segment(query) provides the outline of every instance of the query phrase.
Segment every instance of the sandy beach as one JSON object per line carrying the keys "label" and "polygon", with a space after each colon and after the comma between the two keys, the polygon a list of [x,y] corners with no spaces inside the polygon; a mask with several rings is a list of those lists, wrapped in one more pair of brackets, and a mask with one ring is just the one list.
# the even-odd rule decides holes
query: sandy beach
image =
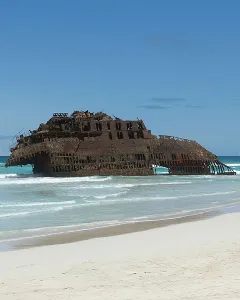
{"label": "sandy beach", "polygon": [[8,300],[27,299],[51,300],[62,299],[159,299],[240,299],[240,213],[231,213],[199,221],[190,222],[126,234],[97,238],[69,243],[43,246],[0,253],[0,299]]}

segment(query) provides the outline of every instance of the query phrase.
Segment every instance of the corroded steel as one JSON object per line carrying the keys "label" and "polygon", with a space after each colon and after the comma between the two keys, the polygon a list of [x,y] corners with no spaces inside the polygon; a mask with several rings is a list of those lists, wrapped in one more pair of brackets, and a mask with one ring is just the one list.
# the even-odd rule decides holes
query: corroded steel
{"label": "corroded steel", "polygon": [[93,113],[86,111],[74,111],[70,116],[66,113],[54,113],[46,124],[41,123],[37,130],[30,131],[30,134],[26,136],[22,135],[17,138],[17,144],[11,150],[11,154],[6,164],[6,167],[10,166],[32,164],[34,173],[42,174],[48,176],[78,176],[101,175],[126,175],[130,176],[141,175],[154,175],[153,166],[162,166],[168,168],[170,174],[174,175],[213,174],[219,174],[232,175],[236,173],[229,167],[219,161],[216,155],[208,151],[195,141],[163,135],[158,136],[152,135],[150,130],[148,130],[142,120],[122,120],[116,117],[111,117],[103,112]]}

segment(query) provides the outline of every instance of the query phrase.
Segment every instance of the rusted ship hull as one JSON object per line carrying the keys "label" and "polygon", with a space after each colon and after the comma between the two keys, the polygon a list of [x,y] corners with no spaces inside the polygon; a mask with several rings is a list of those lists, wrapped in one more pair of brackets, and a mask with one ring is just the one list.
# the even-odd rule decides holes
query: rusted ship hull
{"label": "rusted ship hull", "polygon": [[115,117],[113,118],[104,113],[100,112],[94,114],[87,111],[74,111],[70,117],[67,113],[56,113],[50,118],[46,124],[40,124],[39,128],[33,131],[27,136],[22,135],[17,139],[17,143],[11,150],[11,154],[5,166],[33,164],[33,173],[41,174],[47,176],[75,176],[108,175],[142,176],[154,174],[152,165],[162,166],[168,168],[170,174],[177,175],[228,174],[232,175],[236,173],[227,166],[221,163],[216,156],[194,141],[168,136],[155,136],[146,127],[143,120],[126,121]]}
{"label": "rusted ship hull", "polygon": [[107,176],[111,175],[134,176],[142,176],[153,175],[154,171],[152,165],[160,166],[168,168],[170,175],[234,175],[235,173],[231,168],[220,162],[216,156],[194,141],[166,136],[159,136],[159,138],[152,139],[149,131],[146,130],[141,132],[143,138],[135,139],[128,139],[123,137],[129,133],[124,131],[121,140],[114,136],[114,132],[111,133],[111,139],[109,139],[109,131],[101,132],[101,134],[94,137],[90,135],[84,136],[77,133],[72,136],[59,138],[49,135],[38,143],[29,144],[13,149],[12,153],[5,166],[21,165],[32,164],[34,173],[46,176],[62,177],[79,176],[93,176],[100,175]]}

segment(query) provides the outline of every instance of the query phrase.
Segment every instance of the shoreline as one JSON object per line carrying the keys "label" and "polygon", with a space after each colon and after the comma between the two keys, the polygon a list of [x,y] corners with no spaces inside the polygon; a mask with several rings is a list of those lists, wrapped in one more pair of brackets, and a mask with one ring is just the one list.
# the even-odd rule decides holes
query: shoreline
{"label": "shoreline", "polygon": [[147,231],[153,229],[161,228],[185,223],[194,222],[216,217],[221,215],[240,212],[240,205],[235,205],[218,209],[213,209],[193,214],[181,216],[172,217],[164,219],[149,219],[138,221],[132,221],[118,224],[92,228],[74,230],[63,232],[53,232],[48,234],[37,236],[22,237],[8,240],[0,241],[0,253],[5,252],[24,249],[38,247],[72,243],[101,238],[128,234],[138,232]]}
{"label": "shoreline", "polygon": [[[119,224],[109,224],[105,226],[90,228],[84,228],[67,231],[54,232],[43,234],[36,236],[23,236],[10,238],[0,241],[0,253],[30,248],[61,244],[65,244],[100,238],[123,235],[136,232],[140,232],[179,224],[193,222],[215,217],[226,214],[235,213],[240,212],[240,203],[220,208],[211,209],[197,213],[188,215],[173,216],[163,219],[149,219],[123,222],[122,224],[119,220]],[[80,226],[77,224],[76,228]]]}
{"label": "shoreline", "polygon": [[185,216],[181,216],[174,218],[155,220],[148,220],[131,222],[108,226],[88,229],[83,229],[74,231],[57,233],[51,233],[47,235],[39,237],[32,237],[15,242],[8,242],[12,249],[5,250],[9,251],[39,247],[46,246],[72,243],[95,239],[109,237],[117,236],[151,230],[164,227],[186,223],[199,221],[218,216],[224,213],[216,210]]}

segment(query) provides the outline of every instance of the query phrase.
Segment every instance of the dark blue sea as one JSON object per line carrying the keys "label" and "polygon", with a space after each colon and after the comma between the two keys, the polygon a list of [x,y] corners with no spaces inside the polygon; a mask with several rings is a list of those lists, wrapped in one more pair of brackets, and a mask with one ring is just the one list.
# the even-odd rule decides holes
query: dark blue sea
{"label": "dark blue sea", "polygon": [[[139,177],[97,177],[59,178],[37,177],[32,174],[31,166],[4,168],[7,157],[0,157],[0,244],[12,240],[18,240],[61,232],[73,231],[138,221],[175,218],[187,215],[198,214],[206,211],[232,207],[240,203],[240,157],[219,157],[219,159],[237,171],[237,176],[161,176]],[[159,168],[158,173],[167,171]]]}

